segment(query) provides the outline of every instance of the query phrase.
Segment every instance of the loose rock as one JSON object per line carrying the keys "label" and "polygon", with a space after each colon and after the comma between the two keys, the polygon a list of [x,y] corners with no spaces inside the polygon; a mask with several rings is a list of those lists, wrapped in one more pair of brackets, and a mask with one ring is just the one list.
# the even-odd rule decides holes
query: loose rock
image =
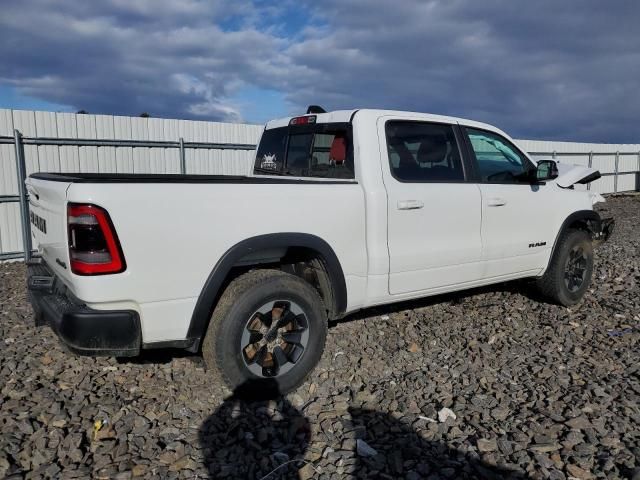
{"label": "loose rock", "polygon": [[[78,357],[68,352],[49,328],[35,328],[26,295],[26,269],[22,263],[0,263],[0,478],[229,478],[261,478],[278,468],[268,480],[279,478],[326,479],[359,478],[507,478],[512,474],[525,478],[634,478],[640,468],[640,438],[638,408],[640,397],[640,196],[610,198],[599,208],[603,216],[615,216],[617,224],[612,238],[597,248],[592,283],[583,301],[569,309],[543,302],[528,282],[514,282],[359,312],[331,325],[324,354],[317,369],[295,393],[275,401],[254,403],[235,401],[227,388],[215,381],[198,356],[174,351],[144,351],[140,359]],[[107,421],[94,433],[96,420]]]}

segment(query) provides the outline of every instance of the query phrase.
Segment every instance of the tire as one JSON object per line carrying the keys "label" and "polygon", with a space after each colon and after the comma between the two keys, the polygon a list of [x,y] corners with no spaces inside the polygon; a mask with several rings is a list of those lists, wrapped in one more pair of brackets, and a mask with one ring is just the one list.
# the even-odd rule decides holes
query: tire
{"label": "tire", "polygon": [[315,289],[299,277],[277,270],[255,270],[242,275],[232,281],[225,290],[214,310],[202,346],[202,351],[205,363],[215,379],[223,380],[237,396],[254,397],[261,396],[272,397],[293,391],[304,381],[319,361],[324,349],[327,332],[327,313],[322,300]]}
{"label": "tire", "polygon": [[[576,305],[583,297],[590,284],[593,268],[593,248],[590,235],[582,230],[571,229],[562,235],[547,270],[542,277],[538,279],[537,284],[539,291],[546,297],[555,303],[565,306]],[[571,270],[571,265],[578,265],[581,267]],[[575,273],[581,270],[581,274]],[[579,276],[581,280],[577,281]]]}

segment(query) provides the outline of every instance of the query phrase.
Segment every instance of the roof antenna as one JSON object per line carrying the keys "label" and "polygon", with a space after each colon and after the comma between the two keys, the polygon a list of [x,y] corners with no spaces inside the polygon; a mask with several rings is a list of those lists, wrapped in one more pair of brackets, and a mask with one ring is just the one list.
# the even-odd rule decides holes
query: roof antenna
{"label": "roof antenna", "polygon": [[315,114],[326,113],[326,110],[321,107],[317,105],[309,105],[306,114]]}

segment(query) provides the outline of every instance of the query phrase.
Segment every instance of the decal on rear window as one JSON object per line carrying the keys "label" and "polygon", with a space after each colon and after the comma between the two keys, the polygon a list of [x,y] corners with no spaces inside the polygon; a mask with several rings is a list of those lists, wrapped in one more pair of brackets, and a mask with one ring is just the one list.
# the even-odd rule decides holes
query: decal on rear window
{"label": "decal on rear window", "polygon": [[276,155],[271,153],[267,154],[265,153],[262,157],[260,164],[260,168],[267,170],[277,170],[277,162]]}

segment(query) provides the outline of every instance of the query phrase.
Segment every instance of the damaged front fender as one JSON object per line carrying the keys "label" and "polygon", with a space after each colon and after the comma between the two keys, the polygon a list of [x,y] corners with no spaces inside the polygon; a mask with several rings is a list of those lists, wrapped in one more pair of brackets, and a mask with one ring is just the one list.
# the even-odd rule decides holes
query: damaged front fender
{"label": "damaged front fender", "polygon": [[593,206],[597,203],[605,203],[606,201],[604,197],[600,194],[596,192],[589,192],[589,196]]}

